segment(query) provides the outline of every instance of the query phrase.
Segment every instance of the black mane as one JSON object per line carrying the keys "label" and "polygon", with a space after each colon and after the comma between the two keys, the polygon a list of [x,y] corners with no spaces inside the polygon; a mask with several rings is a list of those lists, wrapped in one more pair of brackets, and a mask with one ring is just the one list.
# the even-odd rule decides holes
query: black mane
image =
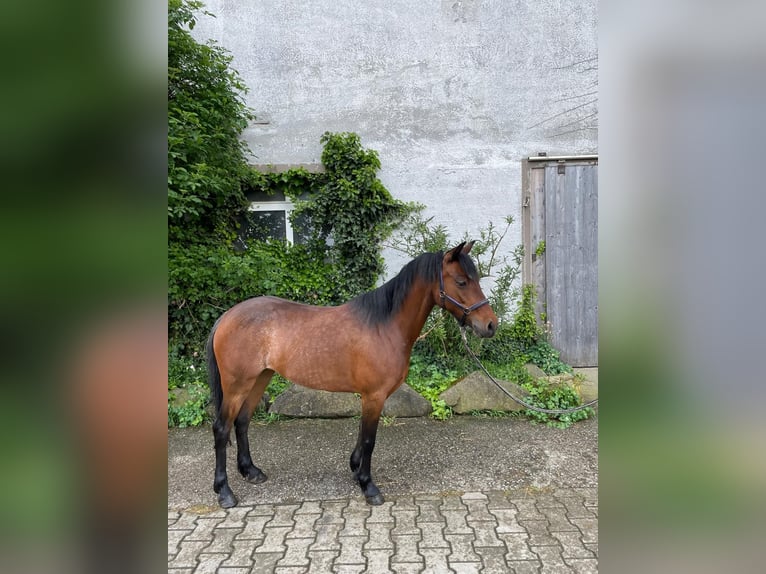
{"label": "black mane", "polygon": [[[368,325],[375,325],[387,322],[399,311],[413,284],[417,278],[421,278],[427,282],[437,281],[443,258],[443,252],[424,253],[407,263],[397,275],[381,286],[369,292],[363,293],[350,301],[351,308],[358,313]],[[478,280],[478,275],[475,265],[469,256],[461,253],[459,259],[462,268],[468,277],[474,280]]]}

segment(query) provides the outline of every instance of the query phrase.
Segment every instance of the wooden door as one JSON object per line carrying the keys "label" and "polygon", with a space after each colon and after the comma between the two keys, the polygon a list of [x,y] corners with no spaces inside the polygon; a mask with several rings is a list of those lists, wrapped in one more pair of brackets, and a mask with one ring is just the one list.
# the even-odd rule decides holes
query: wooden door
{"label": "wooden door", "polygon": [[538,315],[543,317],[549,330],[551,344],[560,352],[562,360],[574,366],[598,366],[598,205],[597,156],[582,157],[530,158],[524,164],[523,225],[525,256],[523,271],[524,282],[536,284],[538,296]]}

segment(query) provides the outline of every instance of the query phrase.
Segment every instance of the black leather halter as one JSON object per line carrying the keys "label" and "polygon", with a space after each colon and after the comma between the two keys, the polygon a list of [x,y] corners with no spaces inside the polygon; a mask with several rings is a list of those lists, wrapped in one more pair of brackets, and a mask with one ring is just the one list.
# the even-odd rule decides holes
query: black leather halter
{"label": "black leather halter", "polygon": [[463,314],[459,321],[460,326],[463,327],[467,318],[471,312],[489,303],[488,299],[484,299],[476,303],[469,307],[467,307],[446,293],[444,288],[443,271],[441,267],[439,269],[439,293],[441,304],[440,303],[441,308],[446,309],[445,299],[449,301],[463,311]]}

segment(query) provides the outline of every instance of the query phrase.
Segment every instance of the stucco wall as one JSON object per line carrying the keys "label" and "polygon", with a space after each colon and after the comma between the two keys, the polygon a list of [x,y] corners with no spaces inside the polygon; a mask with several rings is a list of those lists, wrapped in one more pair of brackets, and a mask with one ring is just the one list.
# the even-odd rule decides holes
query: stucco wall
{"label": "stucco wall", "polygon": [[[508,213],[517,219],[506,241],[508,250],[521,241],[521,158],[542,151],[572,154],[597,152],[596,107],[597,4],[595,0],[499,0],[491,1],[417,0],[315,0],[207,0],[206,7],[217,18],[201,17],[194,33],[198,39],[212,38],[233,53],[233,64],[248,85],[247,101],[259,118],[243,134],[255,156],[253,163],[319,163],[321,154],[320,135],[326,131],[353,131],[359,133],[365,146],[378,150],[382,162],[381,179],[396,198],[424,203],[437,222],[446,224],[453,238],[474,232],[492,220],[499,225]],[[390,274],[397,272],[404,260],[386,251]]]}

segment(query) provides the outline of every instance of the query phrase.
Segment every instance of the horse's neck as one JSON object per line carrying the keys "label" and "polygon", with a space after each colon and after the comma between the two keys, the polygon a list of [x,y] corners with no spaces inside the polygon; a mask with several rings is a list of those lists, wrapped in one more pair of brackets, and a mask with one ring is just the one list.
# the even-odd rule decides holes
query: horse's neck
{"label": "horse's neck", "polygon": [[429,314],[436,303],[433,296],[432,289],[432,285],[419,279],[413,286],[405,299],[397,316],[393,323],[406,343],[410,350],[420,334]]}

